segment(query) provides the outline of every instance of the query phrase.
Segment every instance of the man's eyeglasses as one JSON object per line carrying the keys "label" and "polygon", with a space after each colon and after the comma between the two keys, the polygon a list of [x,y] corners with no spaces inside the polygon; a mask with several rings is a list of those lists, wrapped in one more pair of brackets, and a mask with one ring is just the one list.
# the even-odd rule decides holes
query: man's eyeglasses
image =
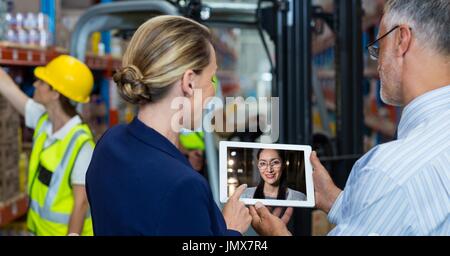
{"label": "man's eyeglasses", "polygon": [[258,168],[261,170],[265,170],[270,166],[272,168],[280,168],[281,166],[281,161],[279,160],[273,160],[269,163],[265,161],[259,161],[258,164]]}
{"label": "man's eyeglasses", "polygon": [[379,38],[371,43],[366,47],[368,49],[370,57],[374,60],[378,60],[379,56],[379,47],[375,45],[378,42],[386,37],[391,33],[400,27],[400,25],[397,25],[384,35]]}

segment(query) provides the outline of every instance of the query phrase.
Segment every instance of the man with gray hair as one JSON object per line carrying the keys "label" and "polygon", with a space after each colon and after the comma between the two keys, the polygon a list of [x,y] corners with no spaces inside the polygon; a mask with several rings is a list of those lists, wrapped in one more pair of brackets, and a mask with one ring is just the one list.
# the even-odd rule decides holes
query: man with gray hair
{"label": "man with gray hair", "polygon": [[[381,90],[382,99],[385,103],[396,106],[405,106],[398,129],[398,140],[377,146],[360,159],[354,166],[344,191],[336,187],[327,171],[321,164],[314,152],[311,157],[317,207],[328,213],[329,220],[337,226],[329,235],[411,235],[450,235],[450,17],[450,0],[387,0],[378,40],[368,46],[370,55],[379,61],[379,71],[382,85]],[[255,230],[262,235],[290,235],[285,225],[290,216],[280,218],[270,213],[261,203],[250,209]]]}

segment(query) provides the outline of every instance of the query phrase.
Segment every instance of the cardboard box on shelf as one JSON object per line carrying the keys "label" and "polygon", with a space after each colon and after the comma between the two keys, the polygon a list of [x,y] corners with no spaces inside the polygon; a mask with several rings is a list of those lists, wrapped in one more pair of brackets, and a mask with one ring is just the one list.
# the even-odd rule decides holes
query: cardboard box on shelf
{"label": "cardboard box on shelf", "polygon": [[9,102],[9,101],[4,98],[4,97],[0,95],[0,116],[2,117],[6,117],[10,116],[15,113],[17,113],[13,107]]}
{"label": "cardboard box on shelf", "polygon": [[20,153],[18,148],[17,143],[14,144],[0,144],[0,171],[1,173],[3,169],[6,169],[17,168],[19,163],[19,153]]}
{"label": "cardboard box on shelf", "polygon": [[7,200],[19,194],[21,190],[20,187],[19,170],[18,166],[19,160],[19,154],[18,150],[11,150],[11,148],[0,146],[0,202]]}
{"label": "cardboard box on shelf", "polygon": [[5,98],[0,95],[0,117],[6,117],[10,116],[13,112],[13,110],[12,106]]}
{"label": "cardboard box on shelf", "polygon": [[0,145],[3,144],[18,143],[18,135],[20,124],[20,117],[18,113],[8,101],[4,98],[0,96]]}
{"label": "cardboard box on shelf", "polygon": [[19,143],[20,116],[13,108],[11,104],[5,99],[1,97],[0,100],[0,202],[4,201],[16,196],[20,193],[19,176],[19,158],[20,154]]}
{"label": "cardboard box on shelf", "polygon": [[19,173],[17,168],[13,169],[4,169],[0,171],[0,202],[5,201],[14,197],[20,194],[19,179]]}
{"label": "cardboard box on shelf", "polygon": [[38,1],[20,0],[13,0],[12,3],[13,3],[14,11],[15,12],[25,13],[30,12],[39,12],[40,10],[40,2]]}
{"label": "cardboard box on shelf", "polygon": [[19,128],[20,130],[19,124],[21,123],[12,122],[8,122],[0,121],[0,145],[2,145],[8,147],[15,147],[19,146],[17,145],[19,141]]}
{"label": "cardboard box on shelf", "polygon": [[0,202],[2,202],[10,199],[25,191],[26,184],[25,186],[26,179],[20,175],[19,176],[18,159],[15,157],[19,154],[16,153],[8,155],[3,155],[3,159],[1,159],[0,170]]}
{"label": "cardboard box on shelf", "polygon": [[19,125],[18,123],[8,122],[4,122],[0,121],[0,147],[2,148],[6,148],[10,151],[12,151],[18,154],[19,148]]}

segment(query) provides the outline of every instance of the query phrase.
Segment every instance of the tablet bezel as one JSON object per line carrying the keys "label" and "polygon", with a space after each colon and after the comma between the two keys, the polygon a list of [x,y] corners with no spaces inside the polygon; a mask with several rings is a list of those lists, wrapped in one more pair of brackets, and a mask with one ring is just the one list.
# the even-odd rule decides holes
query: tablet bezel
{"label": "tablet bezel", "polygon": [[239,199],[247,205],[255,205],[258,201],[267,206],[291,207],[304,208],[315,208],[315,202],[314,187],[312,175],[312,168],[310,160],[310,157],[312,150],[311,146],[304,145],[270,144],[254,143],[237,142],[221,141],[219,147],[219,175],[220,180],[219,183],[220,191],[219,191],[221,203],[226,203],[228,200],[227,192],[228,188],[228,170],[227,165],[228,161],[227,156],[228,148],[262,149],[270,149],[285,150],[300,151],[304,151],[305,171],[306,191],[307,201],[280,200],[254,199]]}

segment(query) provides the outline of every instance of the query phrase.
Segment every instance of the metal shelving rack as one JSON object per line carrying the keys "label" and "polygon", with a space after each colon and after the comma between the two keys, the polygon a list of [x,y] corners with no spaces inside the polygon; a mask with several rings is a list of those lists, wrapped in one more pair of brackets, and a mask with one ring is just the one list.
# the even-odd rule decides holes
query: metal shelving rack
{"label": "metal shelving rack", "polygon": [[[68,54],[68,51],[54,48],[47,48],[47,49],[25,46],[6,43],[0,43],[0,65],[7,66],[26,66],[30,67],[46,65],[49,61],[62,54]],[[108,56],[96,56],[88,53],[85,58],[85,62],[89,67],[90,69],[98,71],[105,71],[105,74],[110,74],[112,70],[118,68],[121,64],[121,60]]]}

